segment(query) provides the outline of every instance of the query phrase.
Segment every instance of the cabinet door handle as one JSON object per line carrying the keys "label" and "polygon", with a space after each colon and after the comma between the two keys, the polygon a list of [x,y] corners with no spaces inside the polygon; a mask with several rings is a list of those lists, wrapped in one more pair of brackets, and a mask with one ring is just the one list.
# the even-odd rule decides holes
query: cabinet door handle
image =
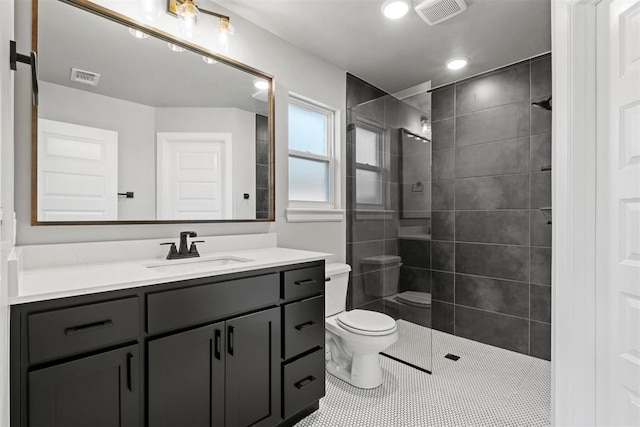
{"label": "cabinet door handle", "polygon": [[217,360],[221,360],[221,330],[217,329],[215,331],[214,355]]}
{"label": "cabinet door handle", "polygon": [[229,325],[228,330],[228,352],[232,357],[234,353],[234,327]]}
{"label": "cabinet door handle", "polygon": [[316,378],[312,376],[309,376],[300,381],[295,383],[294,386],[299,389],[301,389],[305,386],[311,383],[316,380]]}
{"label": "cabinet door handle", "polygon": [[134,357],[132,353],[127,353],[126,368],[127,369],[126,376],[127,387],[129,391],[133,391],[132,388],[132,361]]}
{"label": "cabinet door handle", "polygon": [[316,282],[316,280],[314,279],[304,279],[306,280],[295,281],[294,283],[295,285],[312,284]]}
{"label": "cabinet door handle", "polygon": [[110,320],[105,320],[68,328],[65,329],[65,335],[72,335],[77,333],[86,332],[102,328],[112,326],[114,321]]}
{"label": "cabinet door handle", "polygon": [[310,327],[316,324],[316,322],[314,321],[309,321],[307,322],[306,322],[296,326],[295,327],[296,330],[301,331],[306,328]]}

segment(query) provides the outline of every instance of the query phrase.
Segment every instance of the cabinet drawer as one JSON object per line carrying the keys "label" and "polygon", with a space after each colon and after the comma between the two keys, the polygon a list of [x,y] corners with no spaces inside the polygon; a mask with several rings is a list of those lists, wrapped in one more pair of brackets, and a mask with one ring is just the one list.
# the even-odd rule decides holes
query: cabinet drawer
{"label": "cabinet drawer", "polygon": [[289,299],[302,297],[320,292],[324,290],[325,277],[324,276],[324,266],[317,266],[315,267],[305,268],[296,270],[286,271],[283,274],[283,284],[282,295],[283,299]]}
{"label": "cabinet drawer", "polygon": [[139,333],[139,305],[138,296],[124,299],[28,315],[29,363],[37,363],[105,347],[130,340],[136,339]]}
{"label": "cabinet drawer", "polygon": [[290,304],[284,307],[284,358],[287,359],[305,351],[318,346],[322,348],[325,334],[324,319],[324,296],[321,295],[310,299]]}
{"label": "cabinet drawer", "polygon": [[323,350],[320,349],[302,358],[284,366],[283,398],[284,404],[284,409],[283,418],[288,418],[316,401],[325,395],[325,355]]}
{"label": "cabinet drawer", "polygon": [[279,286],[278,273],[264,275],[209,284],[162,292],[147,295],[148,333],[154,333],[194,325],[240,313],[276,304],[279,300]]}

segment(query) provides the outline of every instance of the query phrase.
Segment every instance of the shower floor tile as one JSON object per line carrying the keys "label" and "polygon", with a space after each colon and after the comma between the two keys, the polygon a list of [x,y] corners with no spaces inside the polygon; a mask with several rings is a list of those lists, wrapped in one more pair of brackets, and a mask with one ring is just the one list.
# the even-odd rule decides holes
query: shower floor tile
{"label": "shower floor tile", "polygon": [[[406,332],[410,331],[415,341],[426,340],[432,333],[433,362],[431,375],[385,357],[381,357],[384,379],[383,385],[377,389],[367,390],[359,389],[327,374],[326,395],[320,402],[320,409],[298,423],[298,427],[335,427],[450,426],[550,426],[551,366],[550,362],[414,325],[400,320],[399,327]],[[445,358],[450,353],[461,357],[456,361]],[[418,346],[413,346],[414,351],[420,351]],[[420,359],[413,355],[414,362]]]}

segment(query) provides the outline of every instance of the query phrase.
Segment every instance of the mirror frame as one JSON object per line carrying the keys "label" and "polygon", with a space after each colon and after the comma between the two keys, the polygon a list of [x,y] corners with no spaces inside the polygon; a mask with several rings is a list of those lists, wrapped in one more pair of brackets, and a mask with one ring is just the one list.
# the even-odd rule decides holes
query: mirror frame
{"label": "mirror frame", "polygon": [[[38,107],[32,103],[31,134],[31,226],[117,225],[136,224],[172,224],[195,223],[236,223],[259,222],[275,222],[275,102],[274,98],[275,82],[274,77],[260,70],[215,52],[206,49],[198,45],[179,39],[168,33],[130,18],[112,10],[86,0],[57,0],[101,17],[115,22],[126,27],[137,29],[166,42],[180,46],[197,54],[214,58],[219,62],[245,72],[264,79],[270,82],[268,102],[269,168],[269,218],[241,219],[183,220],[126,220],[88,221],[39,221],[37,216],[38,174],[37,150],[38,146]],[[38,53],[38,25],[39,21],[38,4],[39,0],[32,0],[32,51]]]}

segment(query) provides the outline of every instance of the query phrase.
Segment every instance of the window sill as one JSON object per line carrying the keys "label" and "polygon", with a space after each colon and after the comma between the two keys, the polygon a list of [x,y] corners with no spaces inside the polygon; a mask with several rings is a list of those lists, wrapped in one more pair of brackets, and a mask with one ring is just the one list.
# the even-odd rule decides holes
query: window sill
{"label": "window sill", "polygon": [[390,220],[394,218],[395,212],[394,210],[374,209],[356,209],[355,212],[355,220]]}
{"label": "window sill", "polygon": [[344,218],[345,211],[341,209],[331,209],[309,208],[287,208],[285,211],[287,222],[297,223],[308,222],[341,222]]}

